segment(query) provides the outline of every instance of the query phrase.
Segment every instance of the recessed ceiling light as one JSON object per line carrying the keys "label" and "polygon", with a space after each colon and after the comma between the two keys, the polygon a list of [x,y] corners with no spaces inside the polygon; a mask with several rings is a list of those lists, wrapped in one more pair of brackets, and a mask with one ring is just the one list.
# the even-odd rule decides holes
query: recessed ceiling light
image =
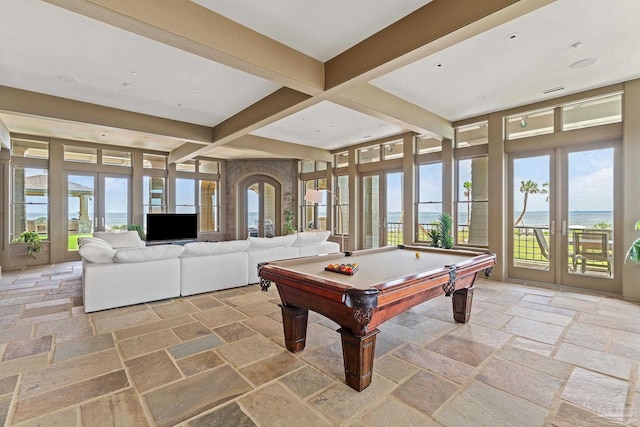
{"label": "recessed ceiling light", "polygon": [[442,68],[444,67],[444,63],[437,63],[432,66],[435,68]]}
{"label": "recessed ceiling light", "polygon": [[576,62],[570,65],[571,68],[575,69],[579,69],[586,68],[597,63],[598,61],[597,59],[593,58],[587,58],[589,59],[584,59]]}
{"label": "recessed ceiling light", "polygon": [[129,69],[131,70],[127,70],[127,73],[131,75],[137,75],[137,71],[133,69]]}
{"label": "recessed ceiling light", "polygon": [[180,103],[175,104],[179,107],[180,107],[183,105]]}
{"label": "recessed ceiling light", "polygon": [[195,93],[199,93],[200,91],[200,89],[196,87],[192,88],[192,91]]}
{"label": "recessed ceiling light", "polygon": [[504,39],[507,41],[512,41],[520,37],[520,33],[516,33],[518,32],[510,34]]}
{"label": "recessed ceiling light", "polygon": [[370,138],[373,136],[371,135],[364,135],[360,138],[365,139]]}
{"label": "recessed ceiling light", "polygon": [[57,78],[60,81],[64,83],[71,84],[76,84],[80,83],[80,80],[74,77],[65,75],[58,75]]}
{"label": "recessed ceiling light", "polygon": [[571,45],[571,48],[576,49],[581,47],[582,46],[582,42],[576,42]]}

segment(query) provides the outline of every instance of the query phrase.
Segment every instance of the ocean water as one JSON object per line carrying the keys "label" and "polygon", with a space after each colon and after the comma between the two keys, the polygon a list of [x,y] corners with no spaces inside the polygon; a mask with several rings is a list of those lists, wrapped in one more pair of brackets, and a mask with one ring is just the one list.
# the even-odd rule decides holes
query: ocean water
{"label": "ocean water", "polygon": [[[570,211],[568,220],[570,225],[592,226],[599,223],[613,224],[613,211]],[[524,222],[526,226],[548,226],[549,222],[549,213],[545,211],[533,211],[525,213]],[[107,213],[105,219],[106,225],[115,225],[128,224],[127,213]],[[420,213],[419,224],[427,224],[437,222],[440,213]],[[388,212],[387,222],[393,223],[400,221],[401,212]],[[28,212],[27,219],[34,220],[39,217],[46,216],[46,212],[33,212]],[[460,212],[458,222],[461,224],[467,224],[467,212]],[[250,223],[252,223],[251,219],[257,220],[257,213],[250,218]],[[520,212],[514,212],[514,218],[518,217]]]}
{"label": "ocean water", "polygon": [[[570,211],[568,221],[571,226],[575,226],[579,225],[589,227],[600,223],[613,224],[613,211]],[[527,211],[523,219],[525,226],[549,226],[549,212],[545,211]],[[437,222],[440,213],[420,213],[418,222],[421,224],[427,224]],[[387,222],[399,222],[401,214],[400,212],[388,212]],[[467,212],[459,212],[458,224],[467,224]],[[521,212],[514,212],[514,220],[519,216]]]}

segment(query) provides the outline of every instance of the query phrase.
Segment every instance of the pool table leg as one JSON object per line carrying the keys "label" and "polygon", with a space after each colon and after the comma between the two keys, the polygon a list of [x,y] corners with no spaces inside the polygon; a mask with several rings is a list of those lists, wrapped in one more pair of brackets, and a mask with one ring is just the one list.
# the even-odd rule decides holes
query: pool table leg
{"label": "pool table leg", "polygon": [[472,306],[472,302],[475,286],[472,286],[468,288],[462,288],[457,290],[453,292],[452,296],[453,310],[454,320],[460,323],[467,323],[470,319],[470,315]]}
{"label": "pool table leg", "polygon": [[284,333],[286,348],[292,352],[297,352],[301,351],[305,348],[308,317],[308,310],[306,309],[280,304],[282,314]]}
{"label": "pool table leg", "polygon": [[357,336],[341,327],[338,331],[341,335],[342,341],[343,357],[345,372],[345,378],[347,385],[358,391],[361,391],[370,385],[372,378],[373,364],[375,352],[376,335],[380,332],[377,328],[363,336]]}

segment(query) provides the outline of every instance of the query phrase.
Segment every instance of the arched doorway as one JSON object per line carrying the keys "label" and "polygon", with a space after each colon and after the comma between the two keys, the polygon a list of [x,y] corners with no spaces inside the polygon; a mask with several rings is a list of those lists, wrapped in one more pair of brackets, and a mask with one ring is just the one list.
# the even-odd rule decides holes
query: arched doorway
{"label": "arched doorway", "polygon": [[255,175],[248,178],[241,183],[239,191],[240,199],[238,212],[240,212],[239,224],[241,232],[240,237],[273,237],[280,234],[279,231],[281,227],[280,220],[280,215],[281,186],[278,181],[270,177],[262,175]]}

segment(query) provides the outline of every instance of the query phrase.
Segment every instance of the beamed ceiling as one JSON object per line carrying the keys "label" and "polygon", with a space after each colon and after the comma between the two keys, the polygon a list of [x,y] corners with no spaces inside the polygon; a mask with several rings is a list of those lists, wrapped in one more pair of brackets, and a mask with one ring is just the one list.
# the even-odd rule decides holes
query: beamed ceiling
{"label": "beamed ceiling", "polygon": [[330,160],[329,151],[409,131],[439,138],[452,138],[452,122],[630,80],[640,77],[640,24],[640,0],[439,0],[351,1],[271,0],[164,0],[0,0],[0,119],[11,132],[112,144],[170,152],[172,162],[200,156],[223,158],[301,158]]}

